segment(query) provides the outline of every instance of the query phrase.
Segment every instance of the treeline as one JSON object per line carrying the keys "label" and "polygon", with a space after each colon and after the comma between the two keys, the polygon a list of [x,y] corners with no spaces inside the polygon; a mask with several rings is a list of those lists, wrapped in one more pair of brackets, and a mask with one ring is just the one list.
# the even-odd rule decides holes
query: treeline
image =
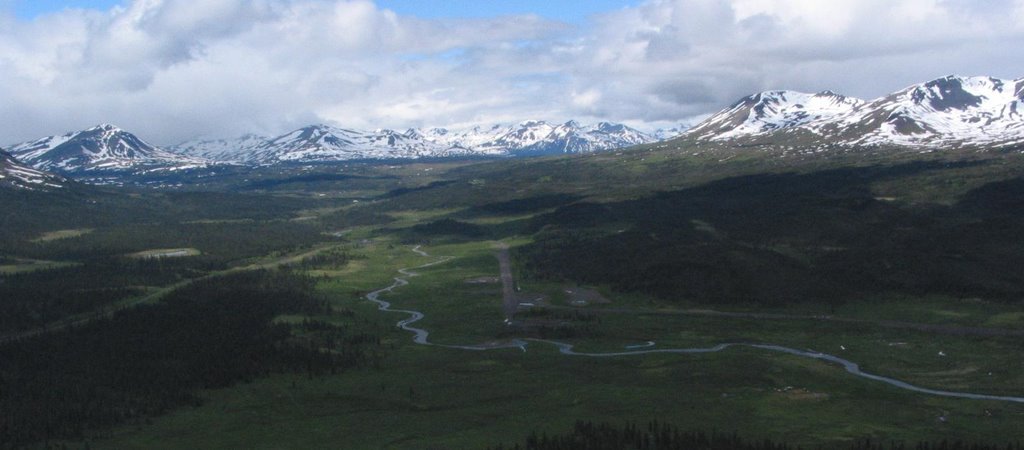
{"label": "treeline", "polygon": [[144,419],[180,406],[201,403],[196,390],[223,387],[276,372],[304,372],[313,376],[377,362],[379,338],[370,333],[321,322],[295,325],[273,321],[280,314],[326,314],[330,307],[314,292],[314,280],[288,271],[252,271],[196,282],[171,294],[158,304],[137,307],[85,325],[0,345],[0,448],[15,447],[57,439],[72,439],[128,421]]}
{"label": "treeline", "polygon": [[[491,449],[496,450],[793,450],[801,447],[766,439],[753,441],[742,438],[735,434],[698,431],[681,431],[676,426],[652,421],[645,426],[630,424],[615,426],[609,424],[577,421],[572,430],[563,435],[532,434],[522,443],[508,447],[500,445]],[[1003,445],[994,445],[945,440],[934,442],[905,443],[901,442],[878,442],[870,440],[857,440],[850,444],[809,447],[819,449],[877,450],[1024,450],[1020,442]]]}
{"label": "treeline", "polygon": [[344,250],[338,249],[331,249],[305,258],[297,264],[297,266],[306,269],[320,268],[321,269],[340,269],[347,265],[353,258],[365,258],[365,255],[353,256]]}
{"label": "treeline", "polygon": [[581,199],[578,195],[560,194],[548,194],[489,203],[471,207],[464,214],[471,217],[477,216],[494,215],[507,215],[532,213],[569,204]]}
{"label": "treeline", "polygon": [[536,233],[533,243],[513,250],[516,263],[526,276],[543,279],[566,279],[584,283],[609,285],[616,290],[644,293],[665,299],[717,303],[784,304],[794,302],[835,302],[892,293],[986,298],[1017,301],[1024,296],[1024,257],[1024,241],[1015,238],[1024,227],[1024,180],[999,181],[971,191],[958,203],[950,206],[904,204],[875,198],[871,186],[939,168],[912,163],[906,166],[838,169],[804,174],[768,174],[727,179],[680,191],[661,193],[647,198],[605,204],[575,203],[534,219],[528,229]]}
{"label": "treeline", "polygon": [[325,224],[332,224],[336,226],[343,227],[370,225],[384,225],[395,221],[395,218],[380,211],[376,207],[365,205],[354,206],[323,215],[322,219]]}

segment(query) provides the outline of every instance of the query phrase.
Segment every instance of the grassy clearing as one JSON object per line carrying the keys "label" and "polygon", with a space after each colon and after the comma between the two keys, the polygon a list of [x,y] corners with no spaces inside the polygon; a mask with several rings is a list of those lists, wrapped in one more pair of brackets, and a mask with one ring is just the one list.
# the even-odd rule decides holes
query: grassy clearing
{"label": "grassy clearing", "polygon": [[10,275],[38,271],[55,269],[73,266],[80,264],[75,262],[38,260],[26,259],[14,259],[14,264],[4,264],[0,265],[0,275]]}
{"label": "grassy clearing", "polygon": [[44,242],[48,242],[63,239],[78,237],[92,232],[95,230],[91,228],[84,228],[80,229],[69,229],[46,232],[30,241],[35,243]]}
{"label": "grassy clearing", "polygon": [[408,210],[389,212],[388,215],[392,216],[396,221],[388,225],[389,228],[403,228],[428,221],[437,218],[444,217],[459,210],[457,209],[433,209],[429,210]]}
{"label": "grassy clearing", "polygon": [[933,296],[925,297],[894,296],[892,297],[847,303],[836,309],[835,314],[857,318],[878,318],[883,317],[889,320],[940,324],[1017,329],[1024,328],[1024,310],[1018,305],[972,298],[957,299]]}
{"label": "grassy clearing", "polygon": [[198,225],[207,224],[240,224],[253,223],[257,221],[253,219],[201,219],[199,220],[192,220],[180,222],[183,224],[200,224]]}
{"label": "grassy clearing", "polygon": [[197,256],[201,254],[200,250],[193,248],[172,248],[168,249],[157,249],[147,250],[130,254],[128,257],[140,259],[157,258],[178,257]]}

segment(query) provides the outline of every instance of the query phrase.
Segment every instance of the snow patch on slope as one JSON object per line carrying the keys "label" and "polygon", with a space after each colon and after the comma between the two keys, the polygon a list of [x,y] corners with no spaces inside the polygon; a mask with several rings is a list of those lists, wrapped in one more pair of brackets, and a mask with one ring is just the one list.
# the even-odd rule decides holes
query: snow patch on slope
{"label": "snow patch on slope", "polygon": [[23,165],[6,152],[0,150],[0,186],[4,186],[30,190],[46,190],[63,188],[69,180],[62,177],[49,173],[33,169]]}

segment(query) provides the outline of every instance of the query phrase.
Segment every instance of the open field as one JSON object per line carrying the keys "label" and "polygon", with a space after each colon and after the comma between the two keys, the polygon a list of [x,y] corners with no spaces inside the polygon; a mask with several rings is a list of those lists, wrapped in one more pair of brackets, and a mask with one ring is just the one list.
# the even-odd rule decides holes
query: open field
{"label": "open field", "polygon": [[93,229],[87,228],[83,229],[73,229],[59,230],[47,232],[34,239],[33,242],[44,242],[81,236],[94,231]]}
{"label": "open field", "polygon": [[12,263],[4,264],[0,264],[0,275],[8,275],[60,268],[73,266],[77,263],[71,262],[49,261],[41,260],[19,259],[13,259]]}
{"label": "open field", "polygon": [[186,256],[197,256],[201,254],[200,250],[193,248],[174,248],[172,249],[157,249],[147,250],[130,254],[129,257],[142,259],[157,258],[188,257]]}

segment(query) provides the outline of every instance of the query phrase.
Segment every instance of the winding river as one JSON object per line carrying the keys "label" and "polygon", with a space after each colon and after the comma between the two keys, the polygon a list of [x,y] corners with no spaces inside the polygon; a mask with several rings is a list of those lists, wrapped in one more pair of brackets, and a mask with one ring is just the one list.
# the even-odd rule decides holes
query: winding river
{"label": "winding river", "polygon": [[[888,384],[901,389],[937,396],[984,400],[1024,403],[1024,397],[992,395],[940,390],[921,387],[896,379],[873,374],[862,371],[856,363],[833,355],[812,351],[800,350],[782,346],[769,344],[739,343],[726,343],[704,348],[653,348],[656,344],[650,341],[645,344],[626,346],[626,351],[614,352],[576,352],[572,344],[549,340],[537,339],[517,339],[500,343],[473,345],[459,345],[437,344],[429,341],[429,331],[411,325],[424,317],[424,313],[413,310],[393,309],[390,303],[379,298],[381,294],[392,291],[397,288],[409,284],[407,279],[419,275],[413,270],[429,267],[450,261],[453,257],[441,257],[435,261],[414,267],[401,269],[397,271],[406,278],[396,277],[390,286],[368,293],[366,298],[377,305],[379,310],[408,314],[408,318],[398,321],[396,325],[400,328],[413,333],[413,341],[418,344],[446,348],[479,351],[508,348],[518,348],[525,352],[529,343],[534,342],[552,345],[565,355],[591,357],[619,357],[661,353],[684,354],[694,354],[718,352],[734,347],[747,347],[778,352],[835,363],[844,367],[847,372],[856,376]],[[416,245],[411,251],[425,257],[431,256]]]}

